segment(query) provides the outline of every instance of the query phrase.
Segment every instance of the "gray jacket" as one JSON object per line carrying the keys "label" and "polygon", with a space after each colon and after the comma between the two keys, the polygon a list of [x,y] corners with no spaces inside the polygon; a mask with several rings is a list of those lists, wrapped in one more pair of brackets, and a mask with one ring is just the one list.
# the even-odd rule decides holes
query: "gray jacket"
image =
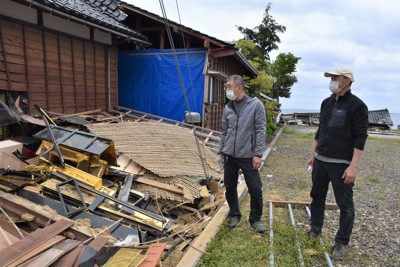
{"label": "gray jacket", "polygon": [[239,114],[237,114],[232,101],[225,106],[222,116],[222,131],[220,139],[220,144],[218,152],[237,158],[251,158],[254,156],[262,156],[264,152],[265,148],[266,116],[264,106],[260,100],[256,98],[248,97],[247,100]]}

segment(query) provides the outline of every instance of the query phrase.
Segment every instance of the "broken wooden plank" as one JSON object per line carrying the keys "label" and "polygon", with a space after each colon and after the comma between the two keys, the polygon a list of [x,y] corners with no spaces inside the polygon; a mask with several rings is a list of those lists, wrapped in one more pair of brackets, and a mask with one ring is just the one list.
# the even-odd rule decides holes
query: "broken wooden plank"
{"label": "broken wooden plank", "polygon": [[24,255],[28,253],[48,240],[72,226],[75,222],[67,221],[62,219],[42,229],[40,229],[10,246],[8,249],[0,251],[0,259],[2,259],[2,264],[8,265],[14,262]]}
{"label": "broken wooden plank", "polygon": [[19,266],[19,267],[23,267],[36,266],[45,267],[49,266],[61,257],[82,243],[79,241],[68,239],[47,250],[33,258],[20,265]]}
{"label": "broken wooden plank", "polygon": [[[204,254],[207,247],[210,242],[212,237],[215,236],[219,229],[229,212],[229,207],[226,201],[225,201],[213,218],[199,236],[196,238],[191,246],[178,263],[177,267],[181,267],[196,266],[202,255]],[[243,183],[238,185],[239,202],[244,198],[248,191],[245,183]]]}
{"label": "broken wooden plank", "polygon": [[[108,241],[108,238],[100,236],[97,236],[95,239],[90,242],[89,247],[93,249],[98,252],[101,248],[105,246],[105,245]],[[72,266],[77,267],[83,262],[81,262],[82,258],[85,252],[85,249],[82,249],[77,257],[74,265]],[[86,243],[85,241],[84,243]]]}
{"label": "broken wooden plank", "polygon": [[[30,234],[22,229],[19,229],[19,231],[16,230],[14,226],[14,225],[9,222],[2,219],[0,219],[0,227],[1,227],[6,231],[19,239],[23,238],[24,237],[29,235]],[[21,238],[20,234],[21,232],[23,236]]]}
{"label": "broken wooden plank", "polygon": [[156,244],[151,244],[145,255],[145,259],[139,264],[139,267],[152,267],[161,266],[161,256],[166,246],[166,243],[154,243]]}
{"label": "broken wooden plank", "polygon": [[18,238],[11,234],[6,231],[0,226],[0,251],[5,248],[6,248],[19,240]]}
{"label": "broken wooden plank", "polygon": [[134,181],[137,182],[161,189],[175,193],[183,195],[184,193],[184,192],[183,188],[180,188],[176,186],[167,184],[165,183],[159,182],[145,178],[141,177],[136,177]]}
{"label": "broken wooden plank", "polygon": [[101,236],[97,236],[94,240],[90,242],[89,246],[98,251],[106,245],[109,239],[109,238]]}
{"label": "broken wooden plank", "polygon": [[[9,211],[16,214],[21,215],[27,213],[29,213],[35,216],[35,222],[42,227],[44,227],[50,223],[60,220],[68,220],[74,222],[65,217],[60,215],[54,210],[49,207],[45,208],[41,205],[35,203],[17,195],[6,193],[0,190],[0,206]],[[87,228],[78,225],[74,225],[69,229],[74,235],[76,240],[85,240],[92,235]],[[29,190],[33,192],[37,192],[37,188],[35,187],[28,186],[23,189],[25,190]],[[20,231],[24,234],[22,230]]]}
{"label": "broken wooden plank", "polygon": [[59,113],[48,111],[46,111],[46,113],[51,115],[55,115],[57,117],[52,117],[53,121],[57,120],[59,118],[72,116],[87,115],[98,113],[102,112],[101,111],[101,109],[93,109],[95,110],[90,110],[82,112],[70,114],[65,114]]}
{"label": "broken wooden plank", "polygon": [[55,245],[66,239],[66,238],[62,236],[56,235],[47,240],[30,251],[26,253],[27,254],[21,256],[17,259],[7,266],[10,267],[15,267],[20,265],[31,259]]}
{"label": "broken wooden plank", "polygon": [[19,234],[22,239],[24,237],[22,233],[18,227],[17,227],[13,221],[1,206],[0,205],[0,209],[5,216],[6,216],[9,221],[17,231]]}
{"label": "broken wooden plank", "polygon": [[55,262],[52,266],[53,267],[58,267],[73,266],[84,247],[83,245],[80,245],[74,249],[65,255],[64,255]]}

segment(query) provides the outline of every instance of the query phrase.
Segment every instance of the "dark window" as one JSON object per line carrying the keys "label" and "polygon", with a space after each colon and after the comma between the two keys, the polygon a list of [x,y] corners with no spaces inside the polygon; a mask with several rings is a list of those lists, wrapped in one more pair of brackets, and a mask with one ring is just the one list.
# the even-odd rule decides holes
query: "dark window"
{"label": "dark window", "polygon": [[211,76],[210,79],[210,84],[209,99],[209,103],[212,104],[218,104],[218,94],[220,82],[219,79],[213,76]]}

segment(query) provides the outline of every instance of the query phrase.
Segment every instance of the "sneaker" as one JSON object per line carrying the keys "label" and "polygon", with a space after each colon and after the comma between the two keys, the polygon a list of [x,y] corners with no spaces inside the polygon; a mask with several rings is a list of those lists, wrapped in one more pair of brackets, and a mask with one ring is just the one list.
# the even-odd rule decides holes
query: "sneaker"
{"label": "sneaker", "polygon": [[238,217],[231,217],[229,218],[228,227],[229,229],[233,229],[237,227],[240,221],[240,218]]}
{"label": "sneaker", "polygon": [[313,232],[312,230],[311,230],[307,232],[307,236],[309,239],[316,238],[320,236],[320,233]]}
{"label": "sneaker", "polygon": [[256,221],[258,222],[254,222],[250,224],[251,229],[255,231],[257,231],[255,232],[262,235],[266,233],[267,233],[268,230],[267,229],[263,224],[262,222]]}
{"label": "sneaker", "polygon": [[336,260],[341,260],[345,257],[346,251],[346,245],[341,244],[337,243],[333,246],[333,252],[332,250],[333,258]]}

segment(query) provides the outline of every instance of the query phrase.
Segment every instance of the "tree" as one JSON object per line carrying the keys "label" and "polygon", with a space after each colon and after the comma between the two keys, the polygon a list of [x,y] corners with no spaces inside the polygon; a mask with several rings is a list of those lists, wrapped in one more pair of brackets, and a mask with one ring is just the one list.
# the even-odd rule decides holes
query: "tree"
{"label": "tree", "polygon": [[274,62],[268,64],[268,68],[267,72],[272,76],[276,78],[275,82],[273,86],[270,94],[272,98],[277,99],[280,97],[290,98],[292,85],[297,82],[297,77],[292,73],[296,72],[296,65],[301,58],[295,56],[291,53],[280,53],[276,58]]}
{"label": "tree", "polygon": [[254,79],[250,79],[246,78],[246,83],[248,87],[248,93],[251,95],[258,96],[262,93],[268,95],[269,95],[273,85],[275,81],[275,78],[271,76],[267,73],[267,69],[264,66],[266,61],[262,58],[260,58],[253,52],[256,45],[252,40],[243,39],[236,42],[236,46],[239,47],[240,51],[243,55],[249,62],[258,72],[258,76]]}
{"label": "tree", "polygon": [[253,40],[256,45],[254,53],[258,55],[258,57],[262,58],[266,60],[270,60],[269,53],[274,50],[278,50],[278,43],[280,43],[280,39],[277,33],[283,33],[286,31],[286,27],[276,23],[272,16],[270,16],[269,12],[271,8],[271,2],[266,7],[263,20],[261,24],[253,29],[245,28],[238,26],[238,30],[244,35],[244,39]]}
{"label": "tree", "polygon": [[[271,3],[269,3],[265,10],[264,17],[261,24],[253,29],[245,28],[238,25],[238,29],[244,36],[244,38],[236,42],[236,46],[238,46],[243,54],[257,70],[261,76],[261,77],[247,83],[252,84],[250,92],[256,91],[264,93],[275,99],[279,100],[279,97],[289,98],[291,94],[291,88],[297,81],[297,77],[293,74],[296,70],[296,65],[301,58],[295,56],[291,53],[280,53],[275,60],[276,61],[271,62],[269,55],[270,52],[278,48],[278,43],[280,43],[280,39],[277,33],[283,33],[286,31],[286,27],[277,23],[269,13],[271,9]],[[267,89],[268,85],[264,83],[259,84],[259,81],[265,81],[265,75],[273,77],[274,81],[272,87]]]}
{"label": "tree", "polygon": [[245,28],[238,26],[238,30],[244,35],[244,38],[236,42],[236,46],[240,48],[240,51],[245,57],[258,71],[258,76],[254,79],[246,79],[249,94],[260,97],[261,93],[271,97],[276,101],[263,100],[267,115],[267,137],[271,136],[277,129],[274,118],[278,115],[278,111],[280,106],[279,101],[279,97],[290,97],[292,85],[298,80],[294,74],[299,58],[290,53],[282,53],[278,55],[275,61],[271,62],[269,54],[272,51],[278,49],[278,44],[280,41],[278,34],[286,32],[286,27],[278,24],[269,13],[272,5],[269,3],[266,8],[263,20],[261,24],[253,29]]}

